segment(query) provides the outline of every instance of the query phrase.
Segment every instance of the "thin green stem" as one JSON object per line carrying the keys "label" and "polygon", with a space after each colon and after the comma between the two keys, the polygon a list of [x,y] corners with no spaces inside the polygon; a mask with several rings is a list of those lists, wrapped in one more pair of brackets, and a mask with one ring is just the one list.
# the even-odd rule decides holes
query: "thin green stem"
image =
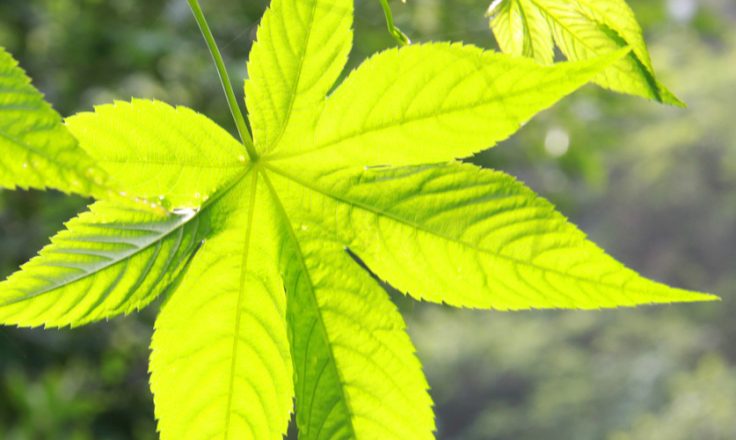
{"label": "thin green stem", "polygon": [[387,0],[379,0],[383,9],[386,21],[387,27],[389,32],[397,41],[401,46],[407,45],[411,43],[409,37],[400,30],[395,24],[393,18],[392,12]]}
{"label": "thin green stem", "polygon": [[256,151],[249,131],[235,95],[223,60],[220,52],[200,6],[198,0],[187,0],[189,4],[195,19],[204,38],[214,62],[233,118],[242,142],[246,149],[251,161],[257,161],[258,155]]}

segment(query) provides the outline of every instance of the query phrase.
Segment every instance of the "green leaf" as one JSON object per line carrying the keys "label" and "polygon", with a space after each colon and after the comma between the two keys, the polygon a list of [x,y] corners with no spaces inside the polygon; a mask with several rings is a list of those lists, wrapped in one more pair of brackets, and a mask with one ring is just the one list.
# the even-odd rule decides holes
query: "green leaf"
{"label": "green leaf", "polygon": [[632,47],[631,53],[595,78],[595,82],[604,87],[618,92],[640,96],[668,104],[680,106],[685,105],[656,79],[654,71],[640,27],[633,13],[624,0],[495,0],[490,7],[491,27],[502,51],[533,58],[540,62],[548,64],[553,61],[553,49],[551,43],[552,38],[569,60],[583,60],[596,57],[624,47]]}
{"label": "green leaf", "polygon": [[300,174],[272,168],[280,177],[275,181],[282,195],[293,194],[286,202],[290,212],[297,213],[296,222],[302,217],[340,218],[340,222],[328,222],[336,236],[378,276],[418,299],[465,307],[517,310],[533,308],[565,308],[588,309],[645,304],[713,300],[712,296],[673,288],[645,279],[607,255],[544,200],[506,174],[457,163],[372,170],[346,170],[327,173]]}
{"label": "green leaf", "polygon": [[[427,384],[414,353],[414,348],[406,333],[403,319],[380,286],[347,255],[343,245],[332,234],[321,227],[322,219],[292,221],[282,210],[286,244],[282,262],[288,301],[287,311],[292,356],[294,363],[297,418],[300,439],[311,440],[342,438],[411,439],[431,439],[435,428]],[[272,189],[276,201],[278,194]]]}
{"label": "green leaf", "polygon": [[326,94],[340,74],[346,62],[352,43],[353,0],[274,0],[264,15],[249,57],[248,68],[249,79],[245,83],[246,101],[253,130],[254,141],[259,153],[293,149],[301,146],[303,129],[310,126]]}
{"label": "green leaf", "polygon": [[107,183],[107,177],[84,152],[62,124],[60,117],[43,98],[42,94],[30,84],[30,80],[9,53],[0,46],[0,151],[3,157],[0,163],[0,186],[12,189],[17,187],[43,189],[52,188],[85,196],[104,196],[107,192],[104,187]]}
{"label": "green leaf", "polygon": [[164,291],[185,267],[188,259],[197,247],[202,231],[198,217],[194,211],[180,211],[163,217],[151,212],[121,207],[109,202],[99,202],[91,205],[90,210],[67,223],[67,229],[54,236],[48,246],[0,285],[0,323],[29,327],[44,325],[48,327],[77,326],[142,308]]}
{"label": "green leaf", "polygon": [[476,47],[457,44],[434,43],[411,46],[385,51],[364,62],[329,98],[316,126],[312,142],[305,136],[301,151],[284,155],[274,154],[273,160],[293,164],[329,167],[345,165],[397,165],[444,161],[467,156],[489,147],[511,135],[534,115],[584,84],[595,75],[624,55],[624,50],[596,59],[578,63],[564,63],[553,66],[541,66],[530,60],[484,51]]}
{"label": "green leaf", "polygon": [[118,101],[110,105],[97,106],[94,112],[80,113],[66,119],[66,124],[79,141],[82,148],[86,151],[110,174],[124,187],[127,195],[147,199],[159,203],[168,208],[198,208],[219,189],[231,182],[246,169],[246,156],[243,147],[223,129],[206,117],[183,106],[174,108],[160,101],[134,99],[131,103]]}
{"label": "green leaf", "polygon": [[269,197],[252,171],[206,214],[213,223],[220,223],[192,261],[186,276],[165,304],[156,322],[151,355],[151,382],[162,439],[278,439],[286,432],[292,406],[292,370],[286,329],[284,289],[276,261],[277,241],[274,234]]}

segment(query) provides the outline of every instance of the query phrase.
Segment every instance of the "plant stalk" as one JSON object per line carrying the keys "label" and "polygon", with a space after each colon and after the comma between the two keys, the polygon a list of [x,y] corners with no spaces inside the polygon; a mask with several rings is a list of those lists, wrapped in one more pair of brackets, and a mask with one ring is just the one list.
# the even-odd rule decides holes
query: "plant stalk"
{"label": "plant stalk", "polygon": [[208,47],[216,67],[220,80],[222,86],[225,93],[228,105],[238,131],[241,141],[245,147],[251,161],[257,161],[258,155],[255,149],[251,135],[249,131],[235,95],[225,65],[218,47],[200,6],[198,0],[187,0],[197,23]]}

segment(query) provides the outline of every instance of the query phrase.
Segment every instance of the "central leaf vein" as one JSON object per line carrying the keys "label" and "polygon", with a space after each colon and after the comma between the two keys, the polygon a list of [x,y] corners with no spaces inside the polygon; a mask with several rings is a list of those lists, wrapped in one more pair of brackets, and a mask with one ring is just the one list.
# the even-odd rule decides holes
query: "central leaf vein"
{"label": "central leaf vein", "polygon": [[252,186],[250,198],[248,204],[248,218],[246,224],[245,237],[244,242],[239,285],[235,313],[235,324],[234,329],[232,351],[225,417],[225,425],[224,440],[229,438],[232,410],[238,351],[240,339],[240,332],[245,285],[247,276],[247,269],[255,208],[258,179],[258,172],[253,172],[251,186]]}

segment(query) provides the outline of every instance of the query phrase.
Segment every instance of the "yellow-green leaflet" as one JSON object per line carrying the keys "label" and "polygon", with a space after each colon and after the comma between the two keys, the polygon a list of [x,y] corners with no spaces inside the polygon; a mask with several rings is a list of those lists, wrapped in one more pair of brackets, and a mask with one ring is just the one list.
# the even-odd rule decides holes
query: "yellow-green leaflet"
{"label": "yellow-green leaflet", "polygon": [[81,147],[121,184],[126,195],[145,199],[162,205],[168,208],[197,208],[218,190],[234,179],[243,169],[246,157],[241,145],[223,129],[206,117],[187,108],[180,106],[175,108],[159,101],[135,99],[130,102],[118,101],[113,104],[97,106],[94,112],[79,113],[65,120],[66,125],[79,142]]}
{"label": "yellow-green leaflet", "polygon": [[[242,145],[210,119],[187,108],[141,99],[100,106],[67,119],[75,152],[42,156],[51,163],[27,172],[14,165],[4,168],[10,186],[53,186],[67,191],[77,168],[63,161],[90,162],[121,184],[118,192],[167,208],[168,214],[128,208],[114,199],[93,204],[26,265],[0,285],[0,323],[24,326],[74,326],[134,311],[163,296],[151,346],[150,373],[159,433],[163,440],[266,440],[284,438],[293,412],[301,440],[417,440],[434,438],[435,424],[429,388],[400,314],[374,275],[415,298],[460,307],[506,310],[537,308],[596,308],[713,300],[713,296],[669,287],[642,277],[604,253],[548,203],[509,175],[456,161],[505,140],[533,116],[593,79],[598,81],[642,53],[620,44],[585,54],[582,60],[548,65],[459,43],[429,43],[382,51],[361,64],[336,87],[352,45],[353,0],[274,0],[261,22],[250,57],[245,88],[253,141]],[[541,34],[508,44],[548,64],[552,42]],[[16,124],[5,108],[0,105],[0,128]],[[71,138],[56,117],[52,128]],[[501,8],[518,8],[522,3],[510,2]],[[549,23],[538,13],[533,22]]]}
{"label": "yellow-green leaflet", "polygon": [[[385,292],[349,255],[344,243],[321,224],[303,221],[299,212],[278,202],[284,221],[284,254],[281,261],[286,284],[288,321],[290,328],[292,353],[296,372],[295,390],[297,405],[297,422],[301,438],[308,440],[342,438],[429,439],[435,426],[427,384],[401,317]],[[263,176],[274,197],[283,197],[268,177]]]}
{"label": "yellow-green leaflet", "polygon": [[304,140],[304,132],[310,129],[317,109],[343,69],[352,45],[353,3],[346,1],[324,0],[273,0],[263,17],[247,65],[249,77],[245,82],[245,96],[254,138],[260,153],[266,154],[292,145],[298,149]]}
{"label": "yellow-green leaflet", "polygon": [[633,13],[624,0],[495,0],[488,9],[491,20],[491,27],[501,49],[505,52],[532,58],[543,64],[552,64],[554,56],[554,41],[569,60],[582,60],[596,57],[623,47],[632,47],[629,55],[602,72],[594,80],[597,84],[618,92],[640,96],[668,104],[680,106],[685,105],[656,79],[654,71],[640,27]]}
{"label": "yellow-green leaflet", "polygon": [[384,51],[372,57],[355,70],[328,99],[316,123],[311,139],[302,137],[302,143],[274,156],[274,160],[296,164],[318,162],[324,167],[344,165],[398,165],[445,161],[469,156],[507,138],[534,115],[586,83],[599,72],[626,54],[628,49],[618,50],[596,59],[574,63],[562,63],[552,67],[539,65],[530,60],[509,57],[468,45],[441,43],[428,43]]}
{"label": "yellow-green leaflet", "polygon": [[280,439],[286,431],[292,408],[292,371],[285,318],[286,303],[283,282],[279,273],[277,232],[270,196],[257,173],[251,171],[210,211],[223,222],[212,233],[192,261],[186,277],[164,306],[156,321],[151,354],[151,382],[162,439]]}
{"label": "yellow-green leaflet", "polygon": [[295,214],[295,221],[306,225],[332,215],[341,220],[327,223],[327,227],[378,276],[418,299],[462,307],[516,310],[535,308],[565,308],[588,309],[645,304],[705,300],[703,295],[676,289],[642,278],[607,255],[555,210],[553,206],[507,174],[479,168],[473,165],[453,163],[382,169],[345,169],[327,172],[309,173],[274,168],[276,183]]}
{"label": "yellow-green leaflet", "polygon": [[0,187],[13,188],[57,189],[69,193],[100,197],[106,194],[107,176],[83,150],[79,148],[76,141],[68,132],[62,123],[61,118],[43,98],[42,94],[30,84],[30,80],[9,53],[0,46],[0,152],[2,156],[0,163]]}
{"label": "yellow-green leaflet", "polygon": [[50,244],[14,274],[0,284],[0,323],[24,326],[43,326],[50,327],[77,326],[120,314],[135,311],[145,306],[162,293],[184,268],[202,236],[201,224],[194,212],[185,210],[163,216],[151,212],[116,206],[109,202],[99,202],[92,205],[89,211],[66,223],[67,229],[52,237]]}

